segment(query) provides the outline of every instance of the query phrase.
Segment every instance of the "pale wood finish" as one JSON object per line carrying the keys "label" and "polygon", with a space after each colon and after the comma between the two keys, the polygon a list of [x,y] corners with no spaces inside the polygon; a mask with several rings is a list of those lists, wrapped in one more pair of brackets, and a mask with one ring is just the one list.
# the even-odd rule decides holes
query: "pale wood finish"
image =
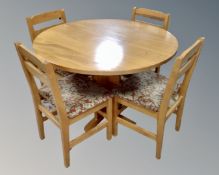
{"label": "pale wood finish", "polygon": [[58,120],[57,116],[54,115],[44,107],[41,105],[38,106],[38,107],[40,111],[44,114],[45,114],[46,118],[48,119],[49,118],[56,126],[60,128],[59,118]]}
{"label": "pale wood finish", "polygon": [[136,122],[127,117],[120,114],[119,117],[125,120],[130,123],[135,124],[136,124]]}
{"label": "pale wood finish", "polygon": [[[46,30],[52,27],[62,24],[66,23],[66,16],[64,10],[65,9],[59,9],[61,10],[57,10],[43,13],[39,14],[29,17],[26,18],[26,20],[28,27],[29,33],[32,41],[34,40],[37,35]],[[35,29],[34,27],[35,25],[50,21],[56,19],[60,20],[58,24],[51,25],[47,27],[39,29]]]}
{"label": "pale wood finish", "polygon": [[[170,18],[170,14],[155,10],[143,8],[139,8],[135,7],[132,9],[132,13],[131,20],[145,23],[144,21],[140,21],[136,19],[136,16],[142,16],[147,18],[151,18],[151,19],[160,21],[162,22],[161,26],[157,25],[156,26],[160,27],[166,30],[168,30],[169,26]],[[151,23],[149,24],[154,25],[156,24],[152,24]]]}
{"label": "pale wood finish", "polygon": [[120,76],[119,75],[109,76],[104,76],[94,75],[96,76],[92,76],[92,79],[97,82],[101,85],[109,89],[111,89],[119,85],[121,80]]}
{"label": "pale wood finish", "polygon": [[[39,133],[41,139],[44,139],[45,136],[44,131],[44,121],[49,119],[60,129],[61,133],[63,151],[64,161],[65,166],[68,167],[70,164],[70,149],[77,144],[81,142],[103,129],[107,127],[107,139],[110,140],[112,136],[112,99],[102,103],[91,109],[71,119],[69,118],[65,109],[65,105],[62,99],[60,89],[57,81],[57,77],[54,71],[57,68],[52,64],[47,62],[43,57],[37,56],[33,53],[27,49],[20,43],[15,43],[15,46],[20,59],[20,61],[30,87],[36,113],[37,120]],[[103,115],[107,117],[103,124],[98,125],[88,132],[84,133],[76,138],[70,141],[69,134],[69,129],[70,125],[84,118],[93,113],[97,112],[103,108],[107,110]],[[46,85],[50,87],[55,103],[57,111],[52,112],[48,111],[45,107],[41,105],[41,99],[44,98],[40,96],[38,88],[34,78],[38,78],[41,81]]]}
{"label": "pale wood finish", "polygon": [[[99,20],[82,20],[60,25],[49,29],[39,34],[33,41],[33,47],[36,53],[44,57],[47,61],[59,66],[67,71],[84,74],[93,75],[109,76],[118,75],[130,74],[139,72],[153,68],[165,63],[175,55],[178,47],[178,41],[172,34],[165,30],[148,24],[144,24],[126,20],[101,19]],[[118,81],[117,77],[113,81],[119,82]]]}
{"label": "pale wood finish", "polygon": [[123,119],[120,118],[122,117],[118,117],[117,120],[117,122],[123,125],[124,125],[129,128],[139,133],[152,139],[156,140],[156,136],[155,134],[140,127],[135,124],[134,124]]}
{"label": "pale wood finish", "polygon": [[[145,23],[147,22],[137,20],[136,17],[138,16],[142,16],[146,18],[149,18],[155,20],[161,21],[161,25],[157,25],[149,23],[147,24],[149,24],[160,27],[163,29],[168,30],[170,21],[170,14],[161,12],[156,10],[148,9],[144,8],[140,8],[134,7],[132,10],[131,20],[134,21]],[[155,72],[159,73],[160,71],[160,66],[159,66],[155,68]]]}
{"label": "pale wood finish", "polygon": [[71,149],[74,145],[75,146],[91,136],[103,129],[107,127],[108,127],[108,123],[106,121],[104,122],[89,130],[85,133],[84,133],[80,136],[72,140],[71,139],[70,145]]}
{"label": "pale wood finish", "polygon": [[103,119],[105,117],[101,114],[97,113],[95,113],[95,115],[92,120],[91,120],[85,125],[84,130],[86,132],[98,125]]}
{"label": "pale wood finish", "polygon": [[[116,135],[118,134],[118,123],[123,125],[140,133],[153,139],[155,138],[156,144],[156,157],[159,159],[161,156],[161,154],[163,139],[165,123],[172,113],[176,113],[176,124],[175,128],[177,131],[180,129],[181,121],[186,94],[192,74],[194,70],[200,54],[200,52],[204,42],[204,38],[201,37],[190,47],[181,54],[176,60],[171,72],[166,88],[164,92],[163,98],[158,112],[154,112],[139,105],[134,104],[126,100],[122,99],[118,97],[115,97],[114,108],[115,108],[114,112],[113,123],[113,134]],[[144,129],[137,126],[126,121],[120,117],[120,112],[118,108],[119,105],[124,105],[124,106],[133,108],[141,112],[143,112],[150,116],[154,117],[157,121],[157,131],[155,135],[155,133],[151,133]],[[177,82],[181,77],[183,80],[180,87],[178,94],[178,98],[175,103],[170,108],[169,106],[171,97]]]}
{"label": "pale wood finish", "polygon": [[[178,47],[178,41],[173,35],[163,29],[155,27],[151,25],[122,20],[84,20],[65,24],[46,30],[37,36],[33,42],[33,47],[37,54],[44,56],[48,61],[58,66],[67,71],[84,74],[95,75],[99,75],[92,78],[109,89],[115,84],[118,85],[120,81],[120,76],[118,75],[135,73],[155,67],[168,61],[175,54]],[[99,123],[101,120],[99,116],[99,119],[94,119],[86,126],[85,131]]]}

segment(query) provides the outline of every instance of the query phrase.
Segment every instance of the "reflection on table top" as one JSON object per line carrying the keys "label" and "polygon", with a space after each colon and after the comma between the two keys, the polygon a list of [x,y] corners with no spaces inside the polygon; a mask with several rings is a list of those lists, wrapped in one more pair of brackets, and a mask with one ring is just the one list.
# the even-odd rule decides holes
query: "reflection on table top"
{"label": "reflection on table top", "polygon": [[96,75],[119,75],[139,72],[162,64],[170,59],[176,53],[178,46],[178,40],[170,33],[160,28],[150,25],[137,22],[123,20],[99,19],[97,20],[84,20],[60,25],[49,29],[43,32],[36,37],[33,43],[33,47],[36,53],[44,57],[48,61],[63,67],[67,70],[78,73]]}

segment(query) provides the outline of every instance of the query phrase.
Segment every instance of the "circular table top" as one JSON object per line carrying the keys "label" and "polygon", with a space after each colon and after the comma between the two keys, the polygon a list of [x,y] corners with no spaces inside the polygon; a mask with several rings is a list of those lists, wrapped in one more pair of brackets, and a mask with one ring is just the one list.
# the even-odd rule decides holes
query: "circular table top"
{"label": "circular table top", "polygon": [[174,56],[178,48],[178,41],[172,34],[158,27],[147,24],[125,20],[103,19],[99,19],[95,20],[84,20],[63,24],[49,29],[39,34],[33,42],[33,47],[35,52],[43,57],[49,62],[62,67],[66,70],[77,73],[95,75],[119,75],[135,73],[160,65],[166,62]]}

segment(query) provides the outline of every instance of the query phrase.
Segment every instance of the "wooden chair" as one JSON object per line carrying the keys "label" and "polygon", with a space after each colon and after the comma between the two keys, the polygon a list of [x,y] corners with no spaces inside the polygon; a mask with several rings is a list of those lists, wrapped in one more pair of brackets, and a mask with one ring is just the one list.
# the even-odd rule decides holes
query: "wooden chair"
{"label": "wooden chair", "polygon": [[152,25],[153,25],[157,26],[166,30],[168,30],[169,26],[170,16],[170,14],[161,12],[159,11],[143,8],[140,8],[134,7],[132,11],[131,19],[132,21],[136,21],[145,23],[147,22],[137,20],[136,17],[136,16],[140,16],[148,18],[162,22],[160,26],[158,25],[153,24],[149,23]]}
{"label": "wooden chair", "polygon": [[[199,57],[202,46],[204,42],[204,38],[202,37],[197,40],[193,45],[182,53],[176,60],[170,75],[169,79],[162,75],[156,73],[152,71],[145,72],[133,75],[132,77],[122,84],[120,88],[115,90],[116,97],[115,97],[113,121],[113,134],[117,136],[118,124],[123,125],[135,131],[156,141],[156,157],[159,159],[161,155],[165,123],[172,113],[176,113],[176,122],[175,129],[179,132],[182,117],[186,94],[192,74],[194,70]],[[124,107],[129,107],[146,114],[156,119],[157,123],[157,132],[155,133],[149,131],[137,126],[135,122],[131,121],[127,121],[123,119],[125,117],[120,113],[126,108]],[[181,80],[181,83],[178,81]]]}
{"label": "wooden chair", "polygon": [[[45,30],[46,30],[52,27],[62,24],[66,23],[66,16],[64,10],[65,9],[61,9],[59,10],[58,10],[47,12],[40,14],[34,15],[36,16],[27,17],[26,20],[28,27],[30,35],[32,41],[34,40],[36,36]],[[60,20],[60,23],[53,25],[40,29],[36,30],[34,27],[35,25],[50,21],[54,20],[56,19]]]}
{"label": "wooden chair", "polygon": [[[48,29],[59,25],[62,24],[66,23],[66,17],[64,9],[59,9],[61,10],[57,10],[43,13],[32,16],[31,17],[27,17],[26,20],[28,27],[29,33],[32,41],[33,43],[33,41],[37,35],[38,35],[42,32]],[[40,24],[54,20],[55,20],[57,19],[59,20],[58,24],[54,24],[46,27],[42,27],[41,29],[35,29],[34,26]],[[58,75],[62,77],[70,75],[71,73],[64,71],[59,68],[54,71],[58,74]]]}
{"label": "wooden chair", "polygon": [[[40,138],[44,139],[45,136],[44,131],[44,122],[48,119],[50,120],[60,129],[61,133],[64,161],[66,167],[70,166],[70,152],[71,148],[80,143],[101,130],[107,127],[107,139],[110,140],[112,136],[112,101],[110,92],[91,81],[85,76],[81,77],[75,74],[68,76],[58,80],[54,71],[55,69],[55,65],[45,62],[43,58],[36,55],[28,50],[20,43],[14,43],[19,56],[22,67],[30,87],[33,99]],[[89,115],[99,111],[101,111],[101,115],[105,118],[100,124],[84,133],[74,139],[70,140],[69,135],[69,128],[71,124],[73,124]],[[43,82],[43,87],[39,87],[35,81],[36,78]],[[105,108],[104,112],[100,110]]]}
{"label": "wooden chair", "polygon": [[[170,14],[161,12],[159,11],[143,8],[140,8],[134,7],[132,11],[131,19],[132,21],[136,21],[144,23],[147,23],[143,21],[141,21],[136,19],[137,16],[141,16],[147,18],[154,19],[152,20],[160,21],[161,23],[161,25],[157,25],[150,23],[148,24],[152,25],[157,26],[166,30],[168,30],[169,26],[170,16]],[[155,72],[159,73],[160,71],[160,66],[155,68]]]}

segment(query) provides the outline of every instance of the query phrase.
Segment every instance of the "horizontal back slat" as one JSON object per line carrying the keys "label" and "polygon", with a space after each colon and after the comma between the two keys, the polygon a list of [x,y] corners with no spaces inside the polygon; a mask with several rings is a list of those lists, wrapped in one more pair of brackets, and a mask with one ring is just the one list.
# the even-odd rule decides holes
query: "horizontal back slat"
{"label": "horizontal back slat", "polygon": [[180,58],[179,58],[182,62],[182,64],[184,64],[199,52],[199,50],[204,38],[200,38],[200,39],[196,41],[193,45],[182,53]]}
{"label": "horizontal back slat", "polygon": [[35,30],[34,37],[35,37],[42,32],[53,27],[57,26],[61,24],[64,24],[64,22],[61,22],[61,23],[50,26],[37,30]]}
{"label": "horizontal back slat", "polygon": [[154,10],[142,8],[137,8],[136,10],[136,14],[142,16],[158,20],[162,21],[166,19],[168,16],[169,15],[162,12]]}
{"label": "horizontal back slat", "polygon": [[44,73],[35,67],[32,63],[25,61],[24,62],[25,66],[29,73],[33,74],[31,75],[37,77],[40,81],[47,85],[48,85],[48,83],[47,76],[44,74],[46,73]]}
{"label": "horizontal back slat", "polygon": [[179,69],[178,78],[179,78],[183,75],[190,69],[194,62],[195,57],[192,58],[194,59],[191,59],[181,67],[180,71]]}
{"label": "horizontal back slat", "polygon": [[188,70],[189,72],[189,70],[197,59],[199,55],[201,46],[204,40],[204,38],[201,38],[197,40],[193,45],[183,52],[179,58],[178,58],[180,62],[180,67],[178,73],[178,78],[179,78],[184,75]]}
{"label": "horizontal back slat", "polygon": [[[168,30],[169,26],[169,24],[170,14],[161,12],[156,10],[148,9],[144,8],[140,8],[134,7],[132,11],[132,13],[131,20],[140,22],[144,22],[144,21],[140,20],[142,21],[136,20],[136,16],[140,16],[148,18],[159,21],[163,22],[162,23],[161,25],[153,25],[156,26],[161,27],[163,29]],[[146,22],[145,23],[151,24],[147,22]]]}
{"label": "horizontal back slat", "polygon": [[36,58],[35,54],[34,54],[26,49],[23,45],[20,45],[19,47],[20,53],[22,56],[24,60],[24,61],[28,61],[32,63],[33,64],[43,72],[45,72],[45,66],[43,62],[44,62],[44,59],[42,57],[38,56]]}
{"label": "horizontal back slat", "polygon": [[31,20],[31,23],[34,25],[38,24],[52,20],[56,19],[60,19],[65,22],[66,22],[66,18],[65,16],[64,9],[60,9],[62,10],[50,11],[52,12],[47,12],[40,14],[30,17],[27,18],[27,20]]}
{"label": "horizontal back slat", "polygon": [[[171,111],[167,112],[170,102],[170,100],[174,92],[174,89],[177,83],[181,77],[183,78],[178,91],[176,95],[177,95],[182,98],[182,101],[185,100],[186,93],[188,88],[189,84],[191,78],[197,62],[204,41],[204,37],[201,37],[190,47],[183,52],[176,60],[172,70],[166,87],[161,104],[160,109],[160,113],[166,113],[169,115],[173,112]],[[176,101],[174,107],[178,107],[176,106],[180,105]],[[168,116],[165,116],[165,118],[168,117]]]}
{"label": "horizontal back slat", "polygon": [[134,21],[143,23],[147,24],[150,24],[151,26],[160,27],[158,28],[163,28],[163,26],[161,26],[148,22],[137,20]]}
{"label": "horizontal back slat", "polygon": [[[28,27],[31,38],[32,42],[38,34],[45,30],[50,28],[61,24],[66,23],[66,18],[65,14],[64,9],[60,9],[62,10],[58,10],[47,12],[33,16],[29,17],[26,18],[26,20]],[[35,30],[34,27],[34,25],[39,24],[53,20],[55,20],[56,19],[61,19],[59,20],[57,25],[55,24],[49,26],[51,27],[44,27],[40,29]]]}

